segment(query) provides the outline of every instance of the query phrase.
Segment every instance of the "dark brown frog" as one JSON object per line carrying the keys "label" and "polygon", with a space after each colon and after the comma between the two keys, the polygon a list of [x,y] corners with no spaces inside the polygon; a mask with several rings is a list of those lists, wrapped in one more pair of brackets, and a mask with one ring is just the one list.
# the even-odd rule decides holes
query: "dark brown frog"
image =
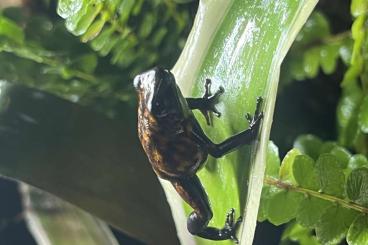
{"label": "dark brown frog", "polygon": [[210,240],[224,240],[231,239],[237,242],[236,231],[241,221],[241,217],[236,220],[234,218],[234,208],[228,214],[223,228],[208,227],[209,222],[213,216],[207,195],[196,173],[204,164],[209,154],[215,158],[219,158],[243,145],[252,143],[256,138],[263,115],[261,111],[262,98],[258,98],[254,118],[247,113],[246,117],[250,125],[248,129],[218,144],[214,143],[205,135],[191,110],[199,109],[206,118],[207,124],[211,124],[210,112],[220,115],[215,106],[220,96],[225,91],[222,87],[212,96],[210,89],[211,82],[208,78],[205,85],[206,91],[203,98],[184,98],[176,83],[173,75],[170,71],[160,68],[155,68],[137,76],[134,80],[134,85],[137,91],[139,99],[138,118],[138,134],[144,149],[154,170],[159,177],[170,181],[178,193],[194,210],[189,216],[187,222],[187,227],[190,233]]}

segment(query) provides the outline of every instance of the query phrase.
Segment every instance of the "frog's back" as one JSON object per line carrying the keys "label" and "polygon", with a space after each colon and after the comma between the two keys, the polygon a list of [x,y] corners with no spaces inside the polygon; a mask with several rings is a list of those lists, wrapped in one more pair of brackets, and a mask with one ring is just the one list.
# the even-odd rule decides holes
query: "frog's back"
{"label": "frog's back", "polygon": [[195,174],[207,157],[207,153],[202,148],[193,138],[191,135],[191,120],[196,120],[190,117],[184,119],[167,118],[167,120],[161,121],[158,123],[156,119],[150,115],[148,111],[143,108],[140,108],[138,114],[138,131],[141,142],[144,149],[154,170],[160,177],[165,179],[188,176]]}

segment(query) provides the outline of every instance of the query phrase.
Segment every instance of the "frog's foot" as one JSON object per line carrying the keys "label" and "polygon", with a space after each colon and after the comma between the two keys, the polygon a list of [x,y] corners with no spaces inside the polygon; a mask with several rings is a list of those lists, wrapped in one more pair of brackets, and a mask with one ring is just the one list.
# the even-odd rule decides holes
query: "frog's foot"
{"label": "frog's foot", "polygon": [[242,221],[242,217],[239,217],[235,222],[235,212],[234,208],[232,208],[227,215],[226,219],[225,224],[221,231],[224,232],[225,236],[232,240],[237,244],[240,242],[236,236],[236,233]]}
{"label": "frog's foot", "polygon": [[204,103],[202,108],[200,108],[201,113],[203,114],[206,119],[206,121],[208,125],[212,125],[212,114],[209,112],[213,112],[217,117],[221,117],[221,114],[217,109],[215,106],[219,101],[220,96],[224,93],[224,89],[221,85],[219,88],[213,95],[211,92],[211,81],[210,79],[206,79],[205,88],[205,93],[202,98],[203,98]]}
{"label": "frog's foot", "polygon": [[263,99],[262,97],[258,97],[257,100],[256,109],[253,117],[248,113],[246,114],[246,118],[249,123],[249,128],[252,132],[257,133],[262,119],[263,117],[263,113],[261,110],[262,105],[263,103]]}

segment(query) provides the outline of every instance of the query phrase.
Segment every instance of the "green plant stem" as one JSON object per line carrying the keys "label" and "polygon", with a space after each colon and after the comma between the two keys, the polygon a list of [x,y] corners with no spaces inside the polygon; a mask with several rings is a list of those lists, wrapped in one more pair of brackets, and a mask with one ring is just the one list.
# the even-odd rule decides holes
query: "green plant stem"
{"label": "green plant stem", "polygon": [[368,213],[368,208],[364,207],[360,205],[328,194],[308,189],[307,189],[297,186],[291,184],[272,177],[266,176],[264,180],[264,184],[271,185],[284,190],[297,192],[315,197],[341,205],[343,207],[350,209],[355,210],[362,213]]}

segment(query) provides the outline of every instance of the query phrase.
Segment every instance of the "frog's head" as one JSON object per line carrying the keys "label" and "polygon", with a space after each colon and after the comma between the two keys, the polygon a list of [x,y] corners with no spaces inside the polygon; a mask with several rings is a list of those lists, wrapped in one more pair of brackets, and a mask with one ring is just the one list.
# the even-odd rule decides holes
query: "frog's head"
{"label": "frog's head", "polygon": [[165,116],[170,112],[175,110],[178,105],[177,90],[175,79],[173,74],[168,70],[161,68],[157,67],[153,69],[136,76],[134,79],[134,86],[138,94],[139,98],[139,103],[144,106],[153,115],[159,117]]}

